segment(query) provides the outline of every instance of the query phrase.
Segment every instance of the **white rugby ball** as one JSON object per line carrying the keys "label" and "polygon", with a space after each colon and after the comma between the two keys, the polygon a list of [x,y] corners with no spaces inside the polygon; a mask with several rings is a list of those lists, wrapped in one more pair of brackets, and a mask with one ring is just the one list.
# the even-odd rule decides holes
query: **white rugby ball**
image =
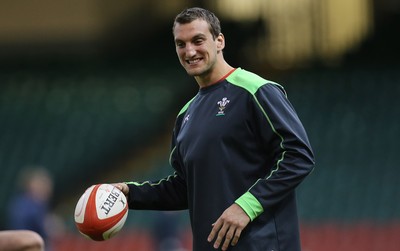
{"label": "white rugby ball", "polygon": [[75,223],[80,233],[89,238],[96,241],[101,241],[109,239],[116,235],[121,229],[125,223],[128,213],[128,204],[125,195],[117,188],[110,184],[99,184],[89,187],[79,199],[76,206],[74,216]]}

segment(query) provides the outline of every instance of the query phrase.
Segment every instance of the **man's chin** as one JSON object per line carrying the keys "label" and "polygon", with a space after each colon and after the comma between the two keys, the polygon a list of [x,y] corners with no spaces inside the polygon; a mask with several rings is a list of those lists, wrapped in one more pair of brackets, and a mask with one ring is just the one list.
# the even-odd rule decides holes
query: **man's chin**
{"label": "man's chin", "polygon": [[186,71],[188,75],[193,77],[202,76],[206,74],[207,73],[207,69],[206,71],[203,67],[192,68],[188,67],[187,69],[186,67]]}
{"label": "man's chin", "polygon": [[188,69],[186,69],[187,74],[190,76],[194,77],[202,75],[203,72],[198,70]]}

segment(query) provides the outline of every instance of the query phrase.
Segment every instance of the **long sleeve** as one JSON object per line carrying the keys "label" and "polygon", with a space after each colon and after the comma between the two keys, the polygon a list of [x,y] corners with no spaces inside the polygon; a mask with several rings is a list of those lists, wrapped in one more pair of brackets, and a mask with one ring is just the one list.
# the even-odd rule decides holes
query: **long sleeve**
{"label": "long sleeve", "polygon": [[[176,129],[180,127],[176,125],[172,138],[170,158],[170,165],[176,169],[174,173],[160,180],[152,182],[153,181],[135,182],[127,182],[130,189],[128,200],[129,208],[132,209],[165,210],[182,210],[188,208],[187,189],[186,182],[181,171],[179,162],[178,153],[175,151],[176,147]],[[181,121],[178,115],[177,124]]]}
{"label": "long sleeve", "polygon": [[278,85],[272,83],[261,86],[254,94],[255,114],[257,123],[257,127],[266,152],[270,157],[271,161],[266,168],[270,170],[267,176],[259,179],[236,201],[246,212],[252,220],[264,211],[276,205],[285,198],[288,194],[292,193],[299,183],[313,170],[314,164],[314,159],[313,152],[304,128],[295,111],[287,98],[283,89]]}
{"label": "long sleeve", "polygon": [[178,210],[187,209],[187,202],[186,185],[183,179],[175,172],[173,175],[168,176],[163,179],[153,182],[149,181],[141,182],[127,182],[130,190],[128,198],[129,209],[165,210]]}

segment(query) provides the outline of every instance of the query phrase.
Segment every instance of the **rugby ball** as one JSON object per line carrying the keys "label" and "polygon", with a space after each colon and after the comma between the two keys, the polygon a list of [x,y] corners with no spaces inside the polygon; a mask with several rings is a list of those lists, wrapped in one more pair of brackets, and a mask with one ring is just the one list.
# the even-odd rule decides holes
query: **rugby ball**
{"label": "rugby ball", "polygon": [[93,185],[87,189],[77,202],[75,209],[74,218],[76,226],[80,233],[89,238],[96,241],[101,241],[109,239],[116,235],[122,228],[125,223],[128,213],[128,204],[125,195],[116,187],[110,184],[96,184],[98,185]]}

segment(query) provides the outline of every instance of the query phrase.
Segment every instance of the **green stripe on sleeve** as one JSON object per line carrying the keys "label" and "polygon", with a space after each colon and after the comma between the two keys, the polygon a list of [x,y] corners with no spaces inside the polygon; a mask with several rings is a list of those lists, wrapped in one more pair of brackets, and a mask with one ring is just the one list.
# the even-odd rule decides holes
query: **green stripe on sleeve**
{"label": "green stripe on sleeve", "polygon": [[137,186],[142,186],[146,185],[155,186],[160,185],[163,181],[167,181],[167,182],[171,180],[171,179],[176,177],[177,175],[175,171],[173,175],[170,175],[165,178],[161,179],[157,182],[146,181],[142,182],[137,182],[131,181],[125,182],[123,183]]}
{"label": "green stripe on sleeve", "polygon": [[264,212],[264,210],[262,206],[258,200],[249,192],[247,192],[244,194],[235,201],[235,203],[239,205],[246,213],[249,217],[252,222],[257,216]]}

